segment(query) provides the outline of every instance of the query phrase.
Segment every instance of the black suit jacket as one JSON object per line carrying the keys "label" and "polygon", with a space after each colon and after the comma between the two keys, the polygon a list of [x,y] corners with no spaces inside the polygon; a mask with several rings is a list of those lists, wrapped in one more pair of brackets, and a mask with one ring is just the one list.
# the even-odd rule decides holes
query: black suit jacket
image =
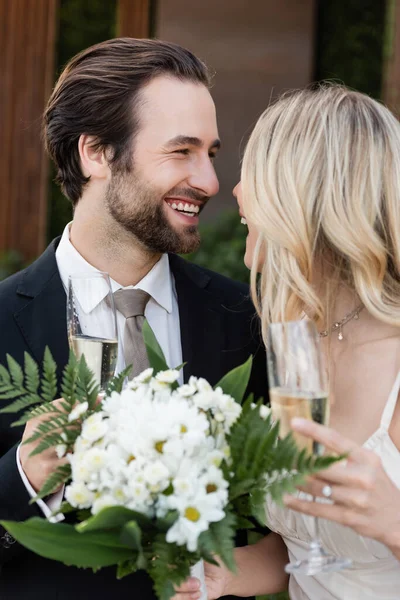
{"label": "black suit jacket", "polygon": [[[189,263],[175,255],[170,255],[170,265],[175,279],[179,308],[183,360],[187,363],[184,369],[185,382],[191,375],[202,376],[214,385],[226,372],[245,361],[251,353],[256,357],[249,389],[258,397],[266,395],[267,385],[265,356],[259,333],[259,327],[246,285],[234,282],[222,276]],[[45,346],[49,347],[59,368],[59,378],[68,358],[68,345],[66,325],[66,295],[60,279],[55,257],[58,239],[54,240],[41,257],[27,269],[12,276],[0,284],[0,363],[5,364],[7,352],[21,364],[25,350],[38,361],[42,362]],[[155,600],[150,581],[144,571],[134,574],[119,581],[115,580],[115,567],[104,569],[95,574],[88,570],[74,569],[36,555],[9,539],[4,530],[0,528],[0,600],[72,600],[94,598],[108,600],[114,596],[121,600]],[[16,449],[24,429],[9,427],[16,415],[4,415],[0,416],[0,519],[21,521],[33,516],[43,516],[36,505],[29,505],[29,496],[20,478],[16,464]]]}

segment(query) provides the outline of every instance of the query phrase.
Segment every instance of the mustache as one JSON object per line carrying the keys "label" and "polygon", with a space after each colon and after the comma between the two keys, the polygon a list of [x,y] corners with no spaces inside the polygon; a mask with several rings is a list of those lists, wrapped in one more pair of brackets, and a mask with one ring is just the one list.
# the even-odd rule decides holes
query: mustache
{"label": "mustache", "polygon": [[166,198],[172,196],[183,196],[189,199],[195,200],[203,203],[202,210],[205,204],[211,199],[207,196],[196,190],[192,188],[187,188],[177,187],[172,189],[168,193],[163,196]]}

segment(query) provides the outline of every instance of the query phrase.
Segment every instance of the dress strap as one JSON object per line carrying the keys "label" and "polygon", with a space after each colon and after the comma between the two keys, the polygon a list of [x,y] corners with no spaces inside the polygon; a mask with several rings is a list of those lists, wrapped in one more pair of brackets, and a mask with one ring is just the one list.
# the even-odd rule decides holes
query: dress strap
{"label": "dress strap", "polygon": [[382,415],[381,421],[381,425],[384,429],[388,430],[391,422],[396,405],[399,393],[400,387],[400,371],[399,371],[393,387],[391,391],[387,402]]}

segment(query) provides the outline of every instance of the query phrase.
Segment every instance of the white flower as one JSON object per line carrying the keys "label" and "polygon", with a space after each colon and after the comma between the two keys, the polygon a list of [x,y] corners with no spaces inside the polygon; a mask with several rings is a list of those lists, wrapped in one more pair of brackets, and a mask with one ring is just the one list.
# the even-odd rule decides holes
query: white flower
{"label": "white flower", "polygon": [[[198,378],[196,384],[197,382],[197,387],[199,392],[202,393],[210,392],[214,390],[213,389],[211,385],[203,378]],[[189,382],[190,384],[190,380],[193,378],[190,378]]]}
{"label": "white flower", "polygon": [[88,401],[84,401],[86,402],[78,403],[70,413],[68,417],[68,421],[71,422],[80,418],[80,416],[87,412],[88,408]]}
{"label": "white flower", "polygon": [[265,420],[267,419],[271,412],[271,408],[265,405],[261,405],[259,410],[260,416],[263,420]]}
{"label": "white flower", "polygon": [[65,494],[66,501],[73,506],[77,508],[89,508],[92,504],[95,497],[94,493],[90,491],[84,483],[75,481],[66,487]]}
{"label": "white flower", "polygon": [[136,384],[147,383],[150,381],[153,375],[153,368],[148,368],[135,377],[131,382]]}
{"label": "white flower", "polygon": [[91,511],[94,515],[101,511],[102,509],[116,505],[116,499],[110,494],[105,494],[95,499],[92,505]]}
{"label": "white flower", "polygon": [[166,466],[159,460],[157,461],[148,463],[143,470],[143,475],[145,482],[151,486],[168,485],[168,478],[170,474]]}
{"label": "white flower", "polygon": [[159,372],[156,376],[156,380],[162,383],[172,384],[173,383],[178,380],[179,376],[179,371],[170,369],[171,370],[163,371]]}
{"label": "white flower", "polygon": [[[212,506],[207,496],[197,494],[195,498],[176,499],[176,507],[179,511],[180,515],[167,533],[166,540],[169,544],[175,542],[179,545],[185,545],[190,552],[194,552],[197,550],[198,538],[201,533],[209,528],[209,523],[219,521],[223,519],[225,515],[224,511],[219,507]],[[170,497],[170,504],[173,505],[173,501]]]}
{"label": "white flower", "polygon": [[90,472],[94,472],[98,471],[105,466],[107,459],[107,452],[103,449],[93,447],[86,452],[83,457],[83,461],[85,466]]}
{"label": "white flower", "polygon": [[[58,444],[55,448],[56,453],[58,458],[60,459],[64,457],[66,453],[67,449],[67,445],[65,444]],[[62,432],[60,437],[65,441],[67,441],[67,436],[65,432]]]}
{"label": "white flower", "polygon": [[188,398],[192,396],[197,393],[197,389],[195,385],[188,383],[190,384],[185,384],[177,388],[176,393],[180,396],[184,398]]}
{"label": "white flower", "polygon": [[102,438],[105,434],[108,428],[106,421],[102,419],[102,413],[96,413],[84,421],[82,428],[81,437],[91,442],[94,442]]}

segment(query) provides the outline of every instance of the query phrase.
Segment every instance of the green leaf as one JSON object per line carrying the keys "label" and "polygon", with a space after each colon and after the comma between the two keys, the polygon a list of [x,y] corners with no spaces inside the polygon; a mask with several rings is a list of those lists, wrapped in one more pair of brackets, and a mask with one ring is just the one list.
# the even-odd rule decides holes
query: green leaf
{"label": "green leaf", "polygon": [[84,521],[75,527],[81,533],[85,533],[89,531],[94,531],[104,529],[114,529],[123,527],[127,523],[131,521],[137,521],[139,516],[140,520],[139,523],[144,523],[147,528],[151,524],[151,520],[147,517],[125,507],[119,506],[105,507],[95,515],[91,516],[88,520]]}
{"label": "green leaf", "polygon": [[142,332],[146,348],[150,366],[154,369],[154,375],[161,371],[169,370],[165,357],[152,329],[151,328],[146,319],[143,324]]}
{"label": "green leaf", "polygon": [[39,499],[43,498],[57,491],[71,476],[71,466],[68,462],[68,464],[64,464],[56,468],[54,472],[48,477],[37,495],[37,496],[30,501],[31,504],[35,502]]}
{"label": "green leaf", "polygon": [[234,540],[236,528],[236,516],[231,512],[227,512],[225,517],[220,521],[215,523],[211,523],[209,529],[201,534],[198,541],[198,547],[201,554],[204,549],[205,552],[218,555],[227,567],[233,572],[237,569],[234,560]]}
{"label": "green leaf", "polygon": [[138,552],[143,552],[142,543],[142,537],[140,528],[136,521],[128,521],[123,527],[120,535],[120,539],[123,544],[129,547]]}
{"label": "green leaf", "polygon": [[175,594],[175,586],[179,586],[190,574],[190,564],[194,562],[193,557],[188,552],[183,550],[175,544],[166,542],[164,535],[159,534],[155,538],[153,545],[154,555],[154,559],[149,562],[148,571],[154,582],[154,590],[159,600],[170,600]]}
{"label": "green leaf", "polygon": [[39,369],[37,364],[33,358],[26,352],[24,354],[24,367],[25,371],[26,387],[29,392],[33,394],[37,395],[39,387],[40,382],[39,375]]}
{"label": "green leaf", "polygon": [[109,397],[113,391],[120,393],[122,392],[124,382],[126,377],[128,377],[133,365],[129,365],[122,371],[116,376],[111,379],[108,384],[105,391],[105,397]]}
{"label": "green leaf", "polygon": [[117,569],[117,579],[119,580],[126,576],[127,576],[138,570],[137,563],[137,559],[138,558],[134,557],[132,558],[127,560],[123,562],[118,564]]}
{"label": "green leaf", "polygon": [[232,396],[237,402],[241,403],[243,399],[250,378],[253,359],[251,355],[246,362],[232,370],[223,377],[215,387],[221,387],[224,393]]}
{"label": "green leaf", "polygon": [[46,402],[50,402],[54,400],[56,396],[57,390],[57,367],[55,362],[48,347],[46,346],[44,355],[43,366],[43,376],[41,384],[42,394],[43,400]]}
{"label": "green leaf", "polygon": [[[10,398],[18,396],[20,397],[14,402],[1,409],[0,413],[15,413],[28,407],[29,406],[40,403],[41,401],[40,396],[33,394],[27,394],[21,395],[20,391],[16,390],[12,395],[13,396],[9,395],[9,399]],[[1,398],[6,399],[6,395],[2,395]]]}
{"label": "green leaf", "polygon": [[45,403],[32,409],[25,412],[18,421],[15,421],[11,426],[17,426],[26,424],[30,420],[37,417],[44,415],[57,414],[59,415],[63,413],[57,408],[53,402],[49,403]]}
{"label": "green leaf", "polygon": [[132,553],[131,549],[121,544],[118,538],[118,533],[110,532],[89,532],[84,534],[80,533],[71,525],[61,523],[53,524],[44,519],[35,517],[23,522],[1,521],[1,525],[20,543],[27,548],[43,557],[61,561],[65,564],[79,567],[96,569],[116,564],[131,558]]}
{"label": "green leaf", "polygon": [[146,557],[143,551],[142,540],[142,533],[140,528],[136,521],[130,521],[125,524],[122,530],[120,537],[120,541],[127,546],[128,546],[137,553],[137,561],[136,563],[137,569],[146,569],[148,564]]}
{"label": "green leaf", "polygon": [[11,376],[12,381],[15,387],[23,388],[23,384],[24,378],[23,371],[20,365],[8,354],[6,355],[8,368]]}

